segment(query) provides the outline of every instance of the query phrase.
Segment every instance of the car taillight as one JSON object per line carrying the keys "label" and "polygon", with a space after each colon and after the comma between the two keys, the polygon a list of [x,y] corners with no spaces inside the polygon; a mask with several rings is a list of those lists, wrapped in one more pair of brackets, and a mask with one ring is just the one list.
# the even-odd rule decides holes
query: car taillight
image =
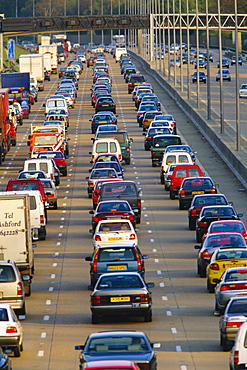
{"label": "car taillight", "polygon": [[152,150],[151,155],[154,156],[155,154],[154,150],[153,152]]}
{"label": "car taillight", "polygon": [[211,188],[210,191],[210,193],[215,194],[216,193],[216,189],[215,188]]}
{"label": "car taillight", "polygon": [[207,222],[200,221],[198,224],[199,228],[200,227],[208,226]]}
{"label": "car taillight", "polygon": [[209,267],[211,270],[219,270],[219,265],[216,263],[211,264]]}
{"label": "car taillight", "polygon": [[99,250],[97,250],[96,254],[95,252],[94,260],[92,266],[92,271],[95,272],[97,271],[97,265],[99,254]]}
{"label": "car taillight", "polygon": [[131,87],[132,85],[132,83],[130,83],[127,85]]}
{"label": "car taillight", "polygon": [[55,194],[51,194],[47,196],[50,197],[48,198],[55,197]]}
{"label": "car taillight", "polygon": [[204,258],[211,258],[211,254],[206,250],[205,250],[201,253],[201,257]]}
{"label": "car taillight", "polygon": [[51,181],[52,180],[54,180],[54,178],[53,174],[50,174]]}
{"label": "car taillight", "polygon": [[179,191],[179,195],[183,197],[185,196],[185,191],[186,190],[182,189],[180,190]]}
{"label": "car taillight", "polygon": [[129,240],[135,240],[136,237],[135,234],[130,234]]}
{"label": "car taillight", "polygon": [[101,239],[100,235],[96,235],[95,237],[95,241],[101,241]]}
{"label": "car taillight", "polygon": [[98,296],[95,296],[91,297],[91,304],[94,305],[100,304],[100,298],[102,297]]}
{"label": "car taillight", "polygon": [[[151,137],[147,137],[146,140],[147,141],[151,141],[153,139]],[[162,172],[163,170],[163,165],[162,167]]]}
{"label": "car taillight", "polygon": [[18,332],[16,327],[14,326],[8,326],[6,329],[6,334],[9,333],[7,334],[13,333],[17,333]]}
{"label": "car taillight", "polygon": [[141,201],[137,202],[137,207],[141,207],[141,202],[139,202]]}
{"label": "car taillight", "polygon": [[40,215],[40,224],[44,225],[45,221],[44,215]]}
{"label": "car taillight", "polygon": [[122,159],[122,155],[120,154],[119,153],[118,157],[121,162]]}
{"label": "car taillight", "polygon": [[136,295],[132,296],[132,303],[140,302],[141,303],[149,303],[151,300],[151,296],[148,294],[139,294],[141,295]]}
{"label": "car taillight", "polygon": [[126,152],[129,153],[130,153],[130,147],[126,147]]}
{"label": "car taillight", "polygon": [[131,221],[134,221],[135,220],[135,216],[131,216],[127,218]]}
{"label": "car taillight", "polygon": [[246,290],[247,288],[247,283],[245,284],[246,283],[241,283],[239,284],[228,284],[222,285],[220,289],[221,291],[232,290]]}
{"label": "car taillight", "polygon": [[102,218],[96,217],[94,217],[93,220],[93,222],[97,223],[102,220],[100,219]]}
{"label": "car taillight", "polygon": [[239,351],[235,350],[233,355],[234,363],[236,363],[236,365],[239,361]]}
{"label": "car taillight", "polygon": [[92,181],[88,181],[88,186],[90,187],[94,186],[94,183]]}
{"label": "car taillight", "polygon": [[197,213],[197,211],[194,207],[191,211],[191,215],[196,215]]}
{"label": "car taillight", "polygon": [[17,294],[18,296],[22,296],[23,294],[23,287],[21,282],[20,281],[17,285]]}

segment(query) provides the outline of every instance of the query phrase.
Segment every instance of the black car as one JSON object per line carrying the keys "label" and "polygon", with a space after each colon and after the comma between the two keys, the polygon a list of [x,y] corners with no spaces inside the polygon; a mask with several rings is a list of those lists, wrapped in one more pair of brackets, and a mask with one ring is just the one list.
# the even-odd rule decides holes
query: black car
{"label": "black car", "polygon": [[97,129],[100,125],[104,125],[113,124],[117,125],[117,117],[111,112],[98,112],[98,113],[94,115],[90,121],[91,121],[91,132],[92,134],[96,133]]}
{"label": "black car", "polygon": [[[207,77],[203,71],[199,71],[199,82],[201,82],[206,83],[207,81]],[[197,72],[194,72],[192,76],[192,83],[198,82],[197,81]]]}
{"label": "black car", "polygon": [[147,337],[143,332],[131,331],[117,331],[107,331],[90,334],[84,345],[75,346],[75,349],[81,351],[79,358],[79,369],[82,369],[84,363],[99,360],[130,360],[136,362],[141,370],[157,370],[157,360],[155,351],[153,350],[154,344],[150,343]]}
{"label": "black car", "polygon": [[228,205],[223,205],[219,206],[209,206],[203,207],[203,208],[196,223],[196,241],[201,243],[203,234],[205,234],[207,230],[209,225],[214,221],[225,220],[238,220],[241,216],[242,218],[242,214],[237,214],[235,210],[232,206]]}
{"label": "black car", "polygon": [[178,193],[179,205],[179,209],[189,208],[191,202],[195,195],[202,194],[213,194],[217,193],[217,189],[218,185],[214,184],[213,180],[209,177],[190,177],[183,180]]}
{"label": "black car", "polygon": [[118,199],[122,199],[128,201],[136,216],[136,223],[140,223],[141,217],[141,189],[138,190],[135,181],[122,181],[120,182],[116,182],[106,183],[102,185],[100,195],[99,201]]}
{"label": "black car", "polygon": [[131,94],[131,93],[134,89],[134,87],[140,84],[145,82],[145,79],[143,75],[139,74],[131,74],[128,82],[128,93]]}
{"label": "black car", "polygon": [[153,137],[157,135],[159,135],[170,134],[170,130],[169,127],[165,127],[160,126],[162,127],[153,127],[148,129],[147,134],[143,133],[143,135],[145,135],[144,144],[144,148],[147,152],[152,147],[153,143]]}
{"label": "black car", "polygon": [[101,97],[96,101],[95,108],[95,113],[97,113],[101,111],[112,111],[115,115],[116,111],[116,104],[113,98],[111,97]]}
{"label": "black car", "polygon": [[47,69],[44,73],[44,79],[48,81],[50,81],[51,73],[51,71],[47,71]]}

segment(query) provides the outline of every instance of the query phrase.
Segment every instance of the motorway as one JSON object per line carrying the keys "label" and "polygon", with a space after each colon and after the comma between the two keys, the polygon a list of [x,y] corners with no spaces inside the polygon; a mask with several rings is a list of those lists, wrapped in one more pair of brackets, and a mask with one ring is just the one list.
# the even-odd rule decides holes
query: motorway
{"label": "motorway", "polygon": [[[230,66],[229,70],[231,75],[231,82],[227,81],[223,81],[223,99],[224,101],[223,106],[225,122],[236,131],[236,69],[235,65],[231,66],[230,59],[225,58],[229,60]],[[212,114],[216,114],[219,118],[220,114],[220,81],[216,82],[216,72],[220,69],[216,67],[219,56],[218,50],[211,49],[210,52],[213,56],[213,62],[209,62],[210,70],[211,105]],[[247,104],[246,99],[241,98],[240,101],[240,110],[241,132],[243,137],[247,138]],[[200,108],[207,106],[207,84],[200,83],[199,91],[200,103]],[[191,82],[191,76],[196,70],[193,65],[190,65],[190,93],[191,99],[197,100],[197,84]],[[243,65],[239,67],[239,87],[242,83],[246,83],[247,77],[247,64],[243,61]],[[186,99],[187,95],[188,77],[187,66],[185,63],[182,68],[183,70],[183,98]],[[176,66],[176,73],[177,89],[180,90],[180,68]],[[163,70],[163,60],[158,60],[151,65]],[[174,67],[170,67],[170,71],[171,75],[169,83],[174,84]],[[168,58],[166,53],[165,66],[166,64],[166,75],[168,75],[167,66],[168,62]],[[208,73],[208,69],[201,68],[198,70],[205,72],[206,76]],[[174,58],[172,54],[170,58]]]}
{"label": "motorway", "polygon": [[[159,168],[152,168],[149,152],[144,151],[142,131],[136,122],[136,114],[131,96],[127,94],[127,87],[119,71],[119,67],[109,55],[110,73],[113,79],[113,95],[116,99],[119,126],[128,130],[129,136],[133,139],[131,164],[126,167],[125,178],[136,181],[143,191],[142,203],[143,207],[142,218],[138,235],[140,248],[143,254],[149,254],[149,258],[146,262],[146,281],[155,283],[153,294],[153,319],[151,323],[136,322],[132,319],[117,322],[109,318],[109,322],[92,325],[89,303],[90,293],[87,289],[89,282],[89,264],[83,259],[92,253],[92,241],[88,231],[91,227],[89,211],[93,205],[87,195],[85,178],[90,167],[91,133],[89,120],[94,112],[90,100],[90,88],[92,84],[92,70],[84,67],[79,84],[79,91],[76,106],[71,110],[69,131],[70,143],[70,157],[68,161],[68,176],[60,179],[58,210],[49,210],[46,241],[38,241],[35,250],[35,273],[32,286],[32,295],[26,301],[27,311],[26,320],[22,321],[24,328],[24,350],[19,358],[13,358],[13,370],[78,370],[78,360],[79,352],[74,350],[74,345],[83,344],[89,334],[96,331],[125,329],[144,331],[152,342],[160,343],[157,349],[158,369],[180,370],[207,370],[211,369],[224,370],[228,367],[228,353],[223,353],[219,344],[218,318],[213,316],[214,304],[214,295],[207,293],[205,279],[198,278],[196,270],[195,232],[188,229],[187,212],[178,210],[178,200],[170,200],[169,195],[159,183]],[[247,198],[242,186],[189,120],[151,76],[147,76],[147,80],[152,84],[156,93],[163,102],[163,109],[174,115],[177,121],[179,134],[197,153],[198,162],[220,187],[221,191],[233,202],[237,212],[244,212],[247,206]],[[0,169],[0,187],[3,191],[8,180],[16,177],[24,161],[28,156],[27,138],[30,123],[41,123],[44,117],[43,108],[43,101],[53,93],[59,80],[53,74],[51,81],[46,83],[44,92],[39,92],[39,101],[34,105],[29,119],[24,121],[24,125],[18,128],[18,145],[11,149]],[[247,222],[245,214],[242,221]]]}

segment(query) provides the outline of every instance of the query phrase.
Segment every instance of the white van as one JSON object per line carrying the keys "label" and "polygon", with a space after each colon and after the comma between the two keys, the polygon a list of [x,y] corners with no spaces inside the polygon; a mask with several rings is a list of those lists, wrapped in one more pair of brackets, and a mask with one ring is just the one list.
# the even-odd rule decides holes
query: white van
{"label": "white van", "polygon": [[170,164],[176,163],[177,164],[184,164],[184,163],[188,164],[192,164],[194,163],[192,158],[190,154],[188,152],[182,151],[174,151],[170,152],[164,153],[161,165],[160,176],[161,185],[162,184],[164,184],[164,178]]}
{"label": "white van", "polygon": [[54,166],[54,163],[52,159],[41,158],[39,159],[35,159],[25,160],[24,163],[23,167],[23,171],[43,171],[47,177],[48,178],[49,178],[54,182],[56,186],[58,185],[56,182],[56,170]]}
{"label": "white van", "polygon": [[32,190],[27,193],[24,191],[12,191],[0,192],[0,196],[5,195],[17,195],[21,194],[22,195],[24,194],[29,196],[30,202],[30,218],[32,234],[32,239],[35,240],[45,240],[46,238],[46,220],[44,206],[42,198],[39,190]]}
{"label": "white van", "polygon": [[118,155],[117,156],[120,162],[122,161],[122,157],[121,148],[119,143],[118,140],[111,138],[101,138],[95,140],[93,145],[92,152],[88,153],[91,154],[91,163],[93,163],[98,155],[105,153]]}
{"label": "white van", "polygon": [[59,97],[57,98],[51,98],[47,99],[46,103],[43,104],[43,105],[45,108],[45,114],[48,114],[49,110],[60,109],[61,109],[65,110],[68,115],[68,106],[66,101],[65,98],[61,98]]}
{"label": "white van", "polygon": [[37,79],[34,75],[30,75],[30,87],[33,86],[37,89],[38,89],[38,84]]}
{"label": "white van", "polygon": [[247,357],[247,348],[246,344],[247,332],[247,321],[245,321],[240,327],[238,330],[235,340],[235,342],[230,354],[229,363],[230,369],[234,370],[239,369],[246,369]]}
{"label": "white van", "polygon": [[122,54],[127,54],[127,49],[123,47],[119,48],[121,47],[117,48],[116,47],[115,56],[115,61],[118,62],[120,61],[120,58]]}

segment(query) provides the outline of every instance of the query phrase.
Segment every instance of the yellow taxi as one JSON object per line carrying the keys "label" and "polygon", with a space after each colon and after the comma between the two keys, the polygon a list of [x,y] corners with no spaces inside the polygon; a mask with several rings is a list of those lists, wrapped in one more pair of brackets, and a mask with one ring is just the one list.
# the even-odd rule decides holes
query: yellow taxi
{"label": "yellow taxi", "polygon": [[233,247],[227,248],[220,248],[214,252],[211,258],[210,263],[207,267],[206,273],[207,279],[207,288],[209,293],[213,293],[214,289],[217,284],[216,281],[220,279],[226,269],[234,267],[247,267],[247,248],[240,247],[232,248]]}

